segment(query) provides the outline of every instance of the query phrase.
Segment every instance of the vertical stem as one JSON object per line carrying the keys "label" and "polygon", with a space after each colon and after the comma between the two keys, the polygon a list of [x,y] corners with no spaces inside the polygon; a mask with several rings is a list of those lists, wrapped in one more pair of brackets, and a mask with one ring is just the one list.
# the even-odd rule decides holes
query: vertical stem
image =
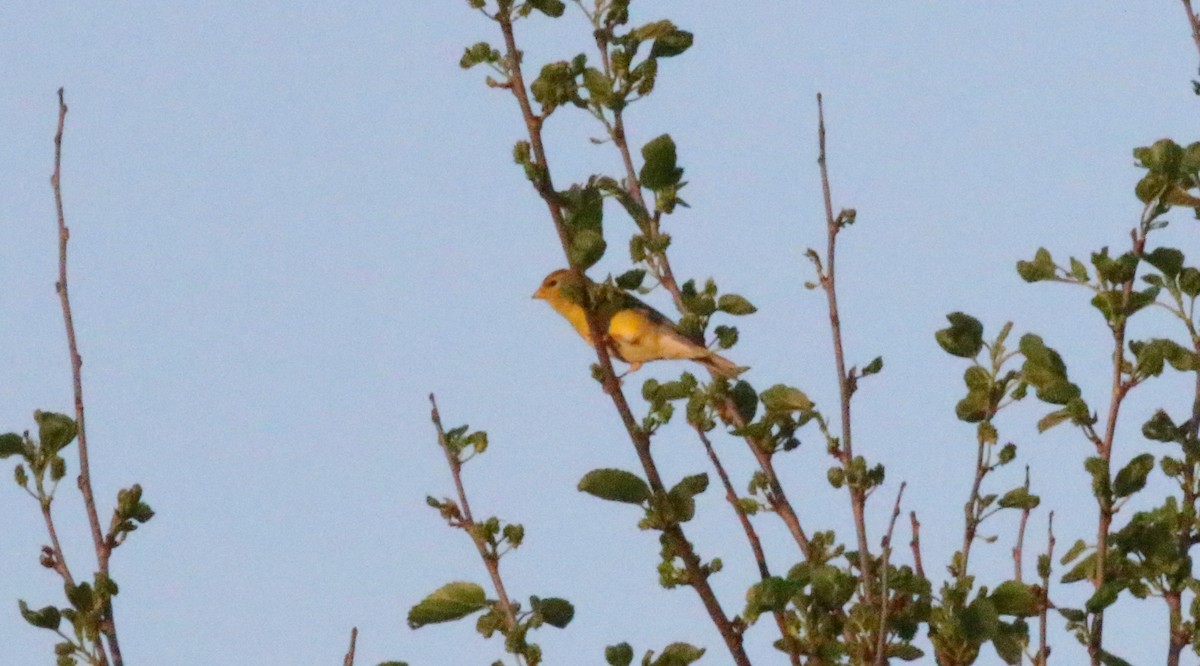
{"label": "vertical stem", "polygon": [[[1113,341],[1111,399],[1103,438],[1097,443],[1098,454],[1108,468],[1111,460],[1121,405],[1132,385],[1124,380],[1124,351],[1128,316],[1127,312],[1133,290],[1134,278],[1124,282],[1122,290],[1121,312],[1117,316],[1112,327]],[[1095,589],[1099,589],[1106,581],[1106,571],[1108,542],[1113,516],[1110,497],[1098,498],[1097,555],[1092,580]],[[1103,650],[1104,613],[1102,609],[1093,616],[1088,644],[1088,651],[1092,666],[1100,666]],[[1133,234],[1133,255],[1139,259],[1144,255],[1148,212],[1143,214],[1143,222]],[[1157,207],[1157,201],[1147,205],[1147,212]],[[1111,481],[1111,469],[1106,472]]]}
{"label": "vertical stem", "polygon": [[914,569],[918,577],[922,578],[926,578],[920,546],[920,524],[915,511],[910,512],[911,531],[912,535],[910,545],[914,560]]}
{"label": "vertical stem", "polygon": [[888,662],[886,654],[888,630],[887,625],[890,596],[888,584],[892,537],[896,521],[900,513],[901,500],[906,486],[906,482],[902,482],[899,489],[891,516],[888,529],[881,543],[881,556],[882,564],[881,579],[880,626],[878,635],[874,662],[876,666],[885,666]]}
{"label": "vertical stem", "polygon": [[478,533],[462,480],[461,474],[462,462],[456,452],[452,450],[447,441],[434,394],[430,394],[429,398],[432,406],[431,419],[435,426],[438,438],[438,442],[444,453],[453,478],[462,515],[461,526],[472,540],[487,570],[498,598],[498,602],[505,617],[506,628],[510,630],[517,626],[516,613],[505,588],[499,569],[499,558],[489,551],[487,543]]}
{"label": "vertical stem", "polygon": [[[765,580],[771,577],[765,554],[759,537],[749,517],[738,502],[738,496],[723,465],[706,433],[699,426],[693,426],[718,474],[726,494],[726,499],[734,510],[742,527],[753,554],[761,579]],[[792,647],[792,641],[783,612],[778,610],[773,612],[784,645],[791,661],[794,666],[799,666],[800,662],[799,656]]]}
{"label": "vertical stem", "polygon": [[343,666],[354,666],[355,653],[356,649],[356,642],[358,631],[356,627],[354,627],[351,632],[350,645],[348,651],[345,656],[343,662]]}
{"label": "vertical stem", "polygon": [[[834,218],[826,156],[826,133],[824,120],[822,95],[818,93],[817,98],[819,118],[818,134],[819,144],[818,162],[820,170],[826,219],[827,237],[826,268],[820,276],[820,282],[826,294],[838,377],[841,418],[840,460],[847,471],[854,458],[852,438],[851,417],[852,380],[846,369],[836,288],[836,239],[841,227],[844,214]],[[865,510],[866,492],[861,488],[850,486],[849,490],[857,537],[860,574],[864,597],[870,605],[874,603],[874,592],[869,582],[870,568],[870,556],[865,523]]]}
{"label": "vertical stem", "polygon": [[1183,5],[1187,14],[1192,33],[1192,37],[1199,52],[1200,50],[1200,16],[1193,9],[1191,0],[1182,0]]}
{"label": "vertical stem", "polygon": [[1050,606],[1049,596],[1050,576],[1050,569],[1052,565],[1055,545],[1055,539],[1053,529],[1054,512],[1049,512],[1047,550],[1046,555],[1049,565],[1041,578],[1042,588],[1042,597],[1039,612],[1039,646],[1033,666],[1047,666],[1050,649],[1048,642],[1048,614]]}
{"label": "vertical stem", "polygon": [[[54,139],[55,147],[54,169],[51,179],[57,216],[59,269],[56,290],[60,298],[71,364],[80,468],[78,484],[83,499],[92,537],[100,574],[108,578],[111,546],[104,537],[97,511],[91,482],[81,373],[82,361],[78,349],[69,296],[67,265],[69,230],[66,224],[61,186],[61,170],[62,144],[67,108],[63,87],[57,90],[59,106],[57,129]],[[106,602],[101,624],[101,631],[106,639],[113,666],[123,666],[111,600]]]}

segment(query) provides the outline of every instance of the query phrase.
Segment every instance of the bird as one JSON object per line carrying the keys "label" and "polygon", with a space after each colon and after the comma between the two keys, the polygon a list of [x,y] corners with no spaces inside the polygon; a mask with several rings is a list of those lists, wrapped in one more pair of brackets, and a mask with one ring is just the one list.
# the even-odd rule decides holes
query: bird
{"label": "bird", "polygon": [[[600,321],[606,323],[610,353],[629,365],[628,373],[636,372],[645,362],[670,359],[692,360],[702,365],[715,375],[734,379],[747,369],[708,349],[703,342],[683,332],[667,317],[627,292],[609,287],[610,294],[603,294],[595,308]],[[548,274],[532,297],[544,301],[565,318],[589,345],[593,343],[586,311],[581,304],[591,294],[598,294],[597,285],[585,276],[569,269],[559,269]]]}

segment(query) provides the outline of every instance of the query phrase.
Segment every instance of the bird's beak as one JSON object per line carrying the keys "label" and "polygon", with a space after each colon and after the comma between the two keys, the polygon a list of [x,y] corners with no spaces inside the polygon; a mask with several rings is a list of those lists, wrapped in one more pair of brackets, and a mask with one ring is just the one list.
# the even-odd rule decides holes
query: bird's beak
{"label": "bird's beak", "polygon": [[544,291],[540,286],[531,296],[532,299],[544,299]]}

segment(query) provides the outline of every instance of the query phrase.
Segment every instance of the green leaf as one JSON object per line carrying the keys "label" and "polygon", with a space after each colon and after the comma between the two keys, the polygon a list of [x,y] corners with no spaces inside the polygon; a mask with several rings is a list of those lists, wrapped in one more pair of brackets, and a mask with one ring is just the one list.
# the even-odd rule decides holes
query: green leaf
{"label": "green leaf", "polygon": [[637,504],[641,504],[650,498],[650,489],[644,480],[632,473],[618,469],[597,469],[586,473],[577,486],[579,490],[605,500]]}
{"label": "green leaf", "polygon": [[1064,409],[1048,413],[1037,422],[1038,433],[1042,433],[1070,419],[1070,414]]}
{"label": "green leaf", "polygon": [[586,229],[572,234],[569,247],[569,258],[572,264],[581,270],[585,270],[598,262],[603,256],[606,250],[606,242],[601,233],[590,229]]}
{"label": "green leaf", "polygon": [[642,284],[647,272],[643,269],[632,269],[618,276],[615,280],[618,287],[627,290],[637,290]]}
{"label": "green leaf", "polygon": [[501,54],[497,50],[492,48],[487,42],[479,42],[466,49],[460,61],[460,67],[463,69],[468,69],[482,63],[494,63],[500,60]]}
{"label": "green leaf", "polygon": [[1034,282],[1051,279],[1055,277],[1056,268],[1051,255],[1045,248],[1039,248],[1035,254],[1033,261],[1017,261],[1017,271],[1021,278],[1027,282]]}
{"label": "green leaf", "polygon": [[684,30],[673,29],[672,31],[655,39],[650,54],[650,58],[673,57],[681,54],[692,46],[694,38],[692,33]]}
{"label": "green leaf", "polygon": [[1179,274],[1183,267],[1184,255],[1180,250],[1172,248],[1160,247],[1145,255],[1145,260],[1169,278],[1173,278]]}
{"label": "green leaf", "polygon": [[1071,256],[1070,263],[1070,272],[1073,278],[1074,278],[1080,282],[1087,282],[1089,279],[1089,274],[1085,265],[1077,259]]}
{"label": "green leaf", "polygon": [[30,610],[25,601],[19,599],[19,607],[22,617],[31,625],[35,627],[47,629],[53,631],[57,631],[61,622],[61,615],[60,610],[52,606],[47,606],[35,611]]}
{"label": "green leaf", "polygon": [[479,585],[468,582],[453,582],[443,586],[410,609],[407,619],[409,628],[416,629],[429,624],[445,622],[460,619],[485,608],[487,604],[484,591]]}
{"label": "green leaf", "polygon": [[[575,610],[573,606],[569,601],[559,598],[552,598],[538,599],[535,597],[531,599],[531,607],[536,613],[540,614],[546,623],[557,628],[565,628],[573,618]],[[532,603],[535,598],[537,603]]]}
{"label": "green leaf", "polygon": [[723,325],[719,325],[714,328],[714,332],[720,349],[728,349],[734,346],[737,342],[739,338],[739,333],[736,327]]}
{"label": "green leaf", "polygon": [[1144,453],[1135,457],[1123,468],[1117,474],[1113,481],[1113,490],[1116,497],[1127,497],[1141,490],[1145,486],[1149,472],[1155,467],[1155,457],[1149,453]]}
{"label": "green leaf", "polygon": [[677,166],[676,146],[669,134],[663,134],[647,143],[642,150],[644,164],[639,174],[639,178],[643,186],[653,190],[663,189],[679,183],[683,173],[683,169]]}
{"label": "green leaf", "polygon": [[1194,298],[1200,295],[1200,270],[1190,267],[1186,267],[1180,272],[1179,279],[1179,285],[1182,292],[1190,297]]}
{"label": "green leaf", "polygon": [[686,666],[699,660],[704,655],[705,650],[686,643],[676,642],[669,645],[665,648],[660,656],[651,663],[651,666]]}
{"label": "green leaf", "polygon": [[761,393],[760,398],[765,408],[770,412],[810,411],[814,405],[804,392],[798,389],[781,384],[777,384]]}
{"label": "green leaf", "polygon": [[47,412],[35,411],[34,417],[39,427],[39,439],[42,450],[48,453],[56,453],[68,445],[76,438],[77,428],[74,420],[62,414]]}
{"label": "green leaf", "polygon": [[989,596],[998,614],[1022,617],[1032,617],[1038,615],[1039,596],[1030,586],[1016,581],[1005,581],[996,587]]}
{"label": "green leaf", "polygon": [[776,576],[771,576],[754,585],[746,592],[747,604],[744,614],[748,622],[753,623],[762,613],[781,611],[785,609],[790,600],[803,586],[801,582]]}
{"label": "green leaf", "polygon": [[1122,588],[1123,583],[1110,580],[1101,585],[1084,605],[1088,613],[1094,614],[1100,612],[1115,603]]}
{"label": "green leaf", "polygon": [[19,455],[24,456],[25,452],[23,437],[15,433],[5,433],[0,436],[0,459],[6,458],[13,455]]}
{"label": "green leaf", "polygon": [[1180,435],[1179,428],[1172,421],[1165,411],[1160,409],[1142,426],[1142,433],[1146,438],[1154,441],[1167,442],[1177,441]]}
{"label": "green leaf", "polygon": [[1101,663],[1105,666],[1132,666],[1131,663],[1111,653],[1102,650],[1100,656]]}
{"label": "green leaf", "polygon": [[960,616],[965,637],[973,642],[982,643],[991,639],[996,633],[999,623],[997,612],[995,606],[991,600],[985,597],[978,597],[965,608]]}
{"label": "green leaf", "polygon": [[632,662],[634,656],[632,647],[627,643],[622,642],[618,644],[605,647],[605,657],[606,661],[609,666],[629,666]]}
{"label": "green leaf", "polygon": [[559,106],[575,102],[578,96],[578,84],[571,63],[560,61],[546,64],[542,69],[539,75],[529,87],[535,100],[541,104],[543,115],[548,115]]}
{"label": "green leaf", "polygon": [[758,309],[742,296],[734,294],[725,294],[720,296],[717,302],[717,308],[722,311],[732,315],[746,315],[753,314]]}
{"label": "green leaf", "polygon": [[915,646],[907,643],[894,643],[888,645],[886,651],[888,657],[899,659],[903,661],[914,661],[926,655],[922,650]]}
{"label": "green leaf", "polygon": [[1005,663],[1016,666],[1023,662],[1024,647],[1028,644],[1028,627],[1022,620],[1012,623],[1000,623],[996,634],[992,640],[996,652]]}
{"label": "green leaf", "polygon": [[565,8],[565,4],[560,0],[527,0],[527,4],[531,6],[544,14],[553,18],[557,18],[563,15]]}
{"label": "green leaf", "polygon": [[1031,510],[1037,507],[1040,503],[1040,497],[1029,493],[1027,489],[1023,487],[1019,487],[1011,490],[1004,494],[998,501],[998,506],[1002,508],[1018,508],[1024,510]]}
{"label": "green leaf", "polygon": [[862,369],[862,376],[864,377],[876,374],[882,370],[883,366],[883,360],[881,356],[874,359],[866,366]]}
{"label": "green leaf", "polygon": [[975,318],[961,312],[952,312],[946,317],[950,323],[950,327],[936,331],[935,338],[938,343],[946,352],[955,356],[966,358],[974,358],[982,348],[983,342],[983,325]]}

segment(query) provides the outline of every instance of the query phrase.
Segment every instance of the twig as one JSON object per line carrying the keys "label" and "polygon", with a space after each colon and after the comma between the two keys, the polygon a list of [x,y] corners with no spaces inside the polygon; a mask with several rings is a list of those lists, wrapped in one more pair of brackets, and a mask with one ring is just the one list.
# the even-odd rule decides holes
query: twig
{"label": "twig", "polygon": [[343,662],[343,666],[354,666],[354,662],[356,646],[356,642],[358,631],[356,627],[354,627],[351,632],[350,645],[348,651],[345,656]]}
{"label": "twig", "polygon": [[[1028,521],[1031,513],[1031,508],[1025,507],[1022,511],[1016,543],[1012,551],[1014,566],[1014,580],[1019,583],[1023,581],[1023,554],[1024,538]],[[1028,491],[1029,487],[1029,468],[1027,464],[1025,471],[1025,490]]]}
{"label": "twig", "polygon": [[926,578],[923,566],[920,545],[920,524],[915,511],[910,511],[911,530],[912,536],[910,542],[910,546],[913,555],[915,572],[919,578]]}
{"label": "twig", "polygon": [[887,626],[890,596],[888,585],[892,537],[897,519],[900,514],[900,507],[903,494],[906,487],[906,482],[901,482],[896,498],[887,531],[881,542],[881,557],[882,561],[881,584],[880,617],[875,660],[875,666],[883,666],[887,665],[886,651],[888,631]]}
{"label": "twig", "polygon": [[447,440],[434,394],[428,396],[432,406],[431,419],[435,426],[439,444],[445,455],[453,477],[462,517],[458,526],[462,528],[472,540],[489,574],[498,598],[498,602],[504,615],[507,629],[513,629],[517,624],[516,612],[505,589],[499,570],[499,558],[488,549],[488,545],[477,530],[462,480],[461,470],[462,462],[455,451],[451,449]]}
{"label": "twig", "polygon": [[1039,648],[1036,655],[1034,666],[1046,666],[1050,650],[1047,640],[1048,628],[1048,612],[1051,604],[1049,600],[1050,570],[1052,566],[1055,541],[1053,527],[1054,511],[1049,512],[1048,526],[1047,557],[1048,565],[1042,577],[1042,593],[1041,606],[1039,614]]}
{"label": "twig", "polygon": [[[851,400],[853,392],[853,379],[846,369],[836,288],[836,238],[846,219],[854,214],[844,211],[834,217],[826,156],[826,132],[824,119],[822,94],[818,93],[817,97],[819,122],[818,129],[819,154],[818,159],[826,218],[827,237],[826,266],[820,275],[819,281],[826,294],[838,379],[841,414],[841,437],[838,455],[843,466],[847,471],[854,458],[852,441],[851,414]],[[870,557],[865,520],[866,494],[863,489],[850,486],[849,491],[857,536],[860,577],[864,597],[869,605],[874,603],[873,593],[870,583]]]}
{"label": "twig", "polygon": [[[580,273],[579,267],[572,262],[565,220],[554,190],[541,133],[542,118],[533,112],[521,68],[521,53],[516,45],[512,20],[513,4],[501,2],[495,18],[504,37],[507,68],[510,78],[508,87],[518,102],[527,130],[533,155],[541,174],[536,186],[549,211],[565,255],[572,269]],[[749,666],[750,662],[745,652],[741,633],[725,613],[710,584],[699,557],[680,525],[671,525],[662,530],[665,543],[683,563],[690,585],[697,593],[738,666]],[[594,349],[601,368],[604,388],[609,395],[633,444],[652,491],[658,495],[666,490],[650,451],[650,436],[639,426],[628,405],[611,363],[603,329],[597,314],[589,310],[587,314]]]}
{"label": "twig", "polygon": [[[67,265],[69,230],[66,224],[61,186],[62,143],[67,110],[63,87],[57,90],[59,104],[57,130],[54,138],[55,148],[54,169],[51,179],[57,213],[59,272],[56,290],[60,298],[71,363],[80,468],[78,485],[83,498],[97,558],[99,574],[107,578],[112,547],[103,536],[90,477],[89,455],[85,424],[85,416],[81,373],[82,361],[78,349],[69,296]],[[107,600],[101,620],[101,631],[106,639],[113,666],[123,666],[111,600]]]}
{"label": "twig", "polygon": [[1199,52],[1200,50],[1200,16],[1193,9],[1191,0],[1182,0],[1183,5],[1187,14],[1192,33],[1193,40]]}
{"label": "twig", "polygon": [[[738,502],[738,496],[723,465],[712,444],[703,429],[694,425],[695,430],[716,470],[726,494],[726,499],[734,510],[742,527],[751,549],[762,580],[768,580],[771,575],[760,539],[749,517]],[[773,613],[783,641],[783,645],[790,648],[792,642],[789,633],[783,611],[777,610]],[[797,666],[801,663],[799,656],[794,650],[787,650],[792,664]]]}
{"label": "twig", "polygon": [[[1111,459],[1121,405],[1134,383],[1124,381],[1124,353],[1129,304],[1131,299],[1135,277],[1132,277],[1123,284],[1121,307],[1111,327],[1113,339],[1111,398],[1103,437],[1097,444],[1098,454],[1107,469]],[[1105,584],[1109,533],[1114,513],[1109,498],[1097,497],[1098,513],[1096,556],[1092,580],[1095,590]],[[1092,666],[1101,666],[1103,653],[1104,610],[1100,610],[1093,616],[1088,639],[1088,652]],[[1132,254],[1140,260],[1143,256],[1148,228],[1147,219],[1159,205],[1157,200],[1153,200],[1147,204],[1141,225],[1132,233]],[[1111,483],[1111,469],[1107,473]]]}

